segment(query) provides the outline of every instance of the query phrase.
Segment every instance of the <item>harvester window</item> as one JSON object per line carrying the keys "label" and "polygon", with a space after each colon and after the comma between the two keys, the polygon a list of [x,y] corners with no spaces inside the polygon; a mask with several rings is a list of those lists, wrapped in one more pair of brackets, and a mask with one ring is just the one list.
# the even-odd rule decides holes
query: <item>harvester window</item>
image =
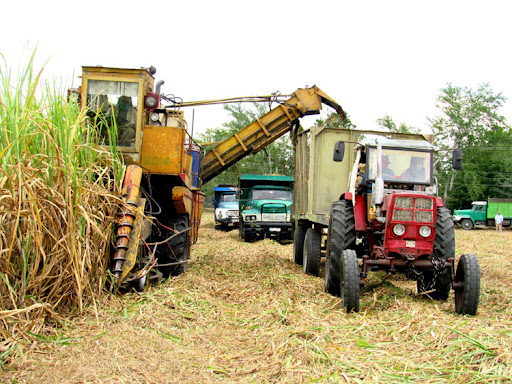
{"label": "harvester window", "polygon": [[114,137],[118,146],[134,148],[137,126],[138,83],[118,81],[92,80],[88,80],[88,86],[87,97],[89,116],[94,120],[99,132],[101,144],[108,145],[112,142]]}

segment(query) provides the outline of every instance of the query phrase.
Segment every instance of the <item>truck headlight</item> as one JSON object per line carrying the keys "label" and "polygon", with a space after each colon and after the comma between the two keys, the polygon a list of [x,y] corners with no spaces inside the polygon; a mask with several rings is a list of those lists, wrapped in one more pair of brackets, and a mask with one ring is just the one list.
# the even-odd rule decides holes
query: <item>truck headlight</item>
{"label": "truck headlight", "polygon": [[225,209],[221,209],[219,208],[215,210],[215,215],[217,219],[220,219],[226,216],[227,218],[227,210]]}
{"label": "truck headlight", "polygon": [[405,226],[401,224],[396,224],[393,228],[393,233],[397,236],[402,236],[405,232]]}
{"label": "truck headlight", "polygon": [[428,226],[421,226],[419,229],[419,235],[424,238],[426,238],[430,236],[432,232],[432,229]]}

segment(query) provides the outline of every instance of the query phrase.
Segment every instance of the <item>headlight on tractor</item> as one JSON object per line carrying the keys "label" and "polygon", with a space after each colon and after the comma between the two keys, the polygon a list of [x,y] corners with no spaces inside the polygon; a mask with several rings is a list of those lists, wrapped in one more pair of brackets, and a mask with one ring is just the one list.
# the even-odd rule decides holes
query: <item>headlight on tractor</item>
{"label": "headlight on tractor", "polygon": [[397,236],[402,236],[405,232],[405,226],[401,224],[396,224],[393,228],[393,233]]}
{"label": "headlight on tractor", "polygon": [[430,236],[432,232],[432,229],[428,226],[421,226],[419,229],[419,235],[424,238],[426,238]]}

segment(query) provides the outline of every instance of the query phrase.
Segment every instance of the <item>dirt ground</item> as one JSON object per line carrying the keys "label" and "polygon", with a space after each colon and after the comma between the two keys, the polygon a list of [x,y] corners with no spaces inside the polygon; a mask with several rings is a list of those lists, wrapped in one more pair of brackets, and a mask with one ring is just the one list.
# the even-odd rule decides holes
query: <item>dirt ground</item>
{"label": "dirt ground", "polygon": [[453,292],[445,303],[416,297],[416,283],[396,275],[384,281],[381,273],[372,273],[361,296],[361,312],[347,315],[341,308],[341,300],[324,292],[323,279],[306,275],[292,260],[293,244],[281,244],[269,239],[247,244],[240,240],[236,231],[214,231],[213,215],[207,212],[204,216],[199,240],[192,250],[192,258],[187,272],[141,294],[109,296],[89,307],[84,315],[64,321],[61,326],[44,335],[27,350],[20,350],[0,374],[0,382],[11,383],[289,383],[316,382],[350,383],[441,382],[512,382],[512,310],[510,290],[512,286],[512,230],[499,234],[491,230],[457,231],[457,254],[474,253],[479,257],[482,273],[481,301],[477,317],[459,316],[454,311]]}

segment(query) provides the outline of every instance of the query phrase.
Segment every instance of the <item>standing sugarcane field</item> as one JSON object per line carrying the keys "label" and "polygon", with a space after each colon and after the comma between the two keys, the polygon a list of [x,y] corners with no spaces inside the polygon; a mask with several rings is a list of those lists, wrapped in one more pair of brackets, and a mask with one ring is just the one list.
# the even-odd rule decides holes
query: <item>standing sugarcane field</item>
{"label": "standing sugarcane field", "polygon": [[[512,233],[503,198],[503,230],[486,225],[459,226],[446,205],[451,192],[443,172],[454,180],[468,174],[477,160],[468,148],[437,148],[432,136],[414,133],[359,131],[345,125],[348,117],[342,107],[316,86],[297,90],[288,96],[262,96],[262,101],[278,105],[217,143],[204,145],[192,138],[181,110],[188,105],[161,93],[162,82],[154,82],[155,68],[125,69],[83,66],[80,88],[66,92],[51,84],[39,84],[40,73],[31,64],[17,74],[4,67],[0,82],[0,383],[392,383],[403,382],[504,383],[512,381]],[[288,132],[294,143],[291,176],[232,176],[231,185],[239,178],[247,184],[219,188],[227,202],[244,201],[244,207],[209,208],[207,183],[246,157],[268,146]],[[323,105],[332,109],[330,116],[309,129],[299,126],[303,115],[318,114]],[[427,167],[418,179],[408,173],[414,162]],[[437,155],[451,166],[440,168]]]}

